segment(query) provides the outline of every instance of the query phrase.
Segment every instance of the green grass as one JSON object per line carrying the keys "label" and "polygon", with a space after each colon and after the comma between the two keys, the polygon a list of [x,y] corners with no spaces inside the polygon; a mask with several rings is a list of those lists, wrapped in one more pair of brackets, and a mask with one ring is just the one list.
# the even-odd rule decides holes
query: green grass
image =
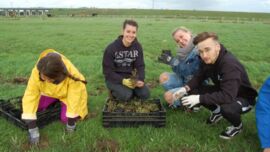
{"label": "green grass", "polygon": [[230,20],[239,18],[251,21],[269,20],[270,18],[270,14],[268,13],[256,13],[248,12],[250,13],[244,12],[232,12],[214,11],[210,11],[188,10],[177,10],[155,9],[106,9],[84,8],[80,8],[76,9],[52,9],[51,12],[52,14],[57,16],[60,15],[69,15],[74,14],[72,15],[79,16],[92,15],[92,13],[96,13],[103,16],[104,15],[129,16],[143,17],[148,16],[148,17],[161,16],[169,18],[173,17],[182,18],[200,18],[202,19],[207,17],[209,19],[220,19],[222,18],[226,20],[230,19]]}
{"label": "green grass", "polygon": [[[104,81],[101,64],[104,48],[116,38],[120,32],[122,23],[125,18],[98,18],[23,18],[15,19],[0,18],[0,98],[5,99],[18,96],[23,95],[26,85],[18,85],[11,83],[12,79],[19,77],[29,77],[31,71],[41,51],[47,48],[53,48],[62,53],[71,60],[74,64],[86,77],[89,83],[87,84],[88,92],[94,96],[89,96],[89,108],[92,113],[98,113],[96,117],[78,123],[77,132],[71,135],[64,135],[64,126],[59,122],[55,122],[40,130],[42,138],[45,143],[40,149],[34,148],[30,149],[25,146],[27,139],[27,132],[23,131],[4,119],[0,117],[0,128],[1,132],[0,139],[0,151],[75,151],[98,151],[102,145],[102,141],[113,141],[120,151],[176,151],[209,152],[224,151],[237,152],[241,151],[254,152],[260,150],[255,123],[254,110],[243,116],[244,130],[241,134],[231,141],[226,141],[222,140],[218,137],[219,133],[230,124],[224,120],[217,125],[211,126],[207,126],[204,122],[209,115],[208,111],[204,109],[197,113],[187,113],[180,110],[167,110],[167,123],[165,128],[154,128],[147,126],[142,126],[138,128],[117,128],[107,129],[103,128],[101,122],[102,110],[107,94],[106,90],[99,92],[96,88],[104,88]],[[269,38],[270,34],[269,25],[260,23],[242,24],[204,22],[165,18],[154,19],[135,18],[139,24],[139,29],[138,38],[144,49],[144,53],[146,65],[146,81],[156,81],[162,71],[171,71],[168,66],[159,63],[155,60],[165,46],[174,51],[176,47],[170,35],[172,30],[176,27],[183,25],[191,29],[196,33],[204,31],[212,31],[217,32],[220,37],[221,42],[243,63],[247,70],[252,83],[258,89],[269,74],[270,70]],[[164,101],[162,97],[163,90],[159,85],[151,90],[152,98],[160,98]]]}

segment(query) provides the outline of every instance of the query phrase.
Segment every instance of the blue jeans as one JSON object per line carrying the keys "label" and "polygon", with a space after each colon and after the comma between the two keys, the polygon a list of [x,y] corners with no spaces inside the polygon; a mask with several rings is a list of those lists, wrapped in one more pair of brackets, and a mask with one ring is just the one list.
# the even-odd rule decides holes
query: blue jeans
{"label": "blue jeans", "polygon": [[[182,79],[181,81],[175,73],[167,73],[168,75],[168,80],[163,83],[162,85],[165,90],[171,92],[171,93],[175,93],[177,91],[182,87],[183,87],[184,83],[183,85]],[[179,99],[174,101],[173,100],[173,104],[172,106],[176,108],[177,107],[181,106],[181,103]]]}

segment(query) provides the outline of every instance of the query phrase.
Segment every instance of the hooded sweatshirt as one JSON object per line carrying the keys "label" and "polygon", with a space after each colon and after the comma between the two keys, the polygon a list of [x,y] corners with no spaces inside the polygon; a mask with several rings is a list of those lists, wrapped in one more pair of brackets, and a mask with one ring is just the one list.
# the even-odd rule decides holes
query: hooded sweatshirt
{"label": "hooded sweatshirt", "polygon": [[108,81],[113,82],[111,83],[121,84],[123,79],[126,78],[130,78],[132,74],[132,72],[135,68],[137,70],[138,80],[143,81],[145,76],[145,70],[144,72],[145,67],[143,55],[143,50],[140,43],[139,43],[136,38],[129,47],[124,46],[123,41],[122,43],[123,36],[119,36],[115,41],[108,45],[106,49],[105,50],[103,58],[103,73],[105,77],[105,80]]}
{"label": "hooded sweatshirt", "polygon": [[203,63],[201,68],[199,72],[187,84],[192,90],[199,87],[203,80],[207,78],[211,78],[213,82],[216,89],[215,91],[207,93],[200,95],[200,102],[206,104],[224,104],[238,101],[237,100],[237,97],[241,97],[249,100],[250,104],[254,106],[257,94],[256,90],[252,87],[247,74],[243,65],[222,45],[218,57],[214,64],[207,64]]}

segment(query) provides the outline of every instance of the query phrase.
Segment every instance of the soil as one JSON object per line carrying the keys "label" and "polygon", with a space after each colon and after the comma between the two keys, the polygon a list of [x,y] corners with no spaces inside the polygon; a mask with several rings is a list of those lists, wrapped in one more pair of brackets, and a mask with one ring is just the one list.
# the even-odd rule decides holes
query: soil
{"label": "soil", "polygon": [[12,83],[17,84],[27,84],[28,80],[28,78],[24,77],[17,77],[13,79],[12,82]]}
{"label": "soil", "polygon": [[47,136],[46,135],[42,135],[40,138],[40,143],[36,146],[34,146],[30,145],[28,141],[27,141],[21,145],[21,149],[23,152],[28,151],[32,149],[44,150],[48,148],[49,146],[49,141]]}
{"label": "soil", "polygon": [[92,119],[97,117],[98,115],[98,113],[96,112],[90,112],[86,117],[86,119]]}
{"label": "soil", "polygon": [[181,147],[180,152],[194,152],[194,150],[189,148],[182,148]]}
{"label": "soil", "polygon": [[96,142],[96,151],[99,152],[105,152],[109,151],[110,152],[118,152],[119,150],[119,143],[117,141],[109,139],[98,139]]}
{"label": "soil", "polygon": [[29,78],[25,77],[16,77],[12,79],[6,79],[0,75],[0,83],[5,83],[20,84],[27,84]]}
{"label": "soil", "polygon": [[155,88],[159,85],[159,81],[157,80],[151,80],[147,82],[146,85],[147,86],[151,89]]}

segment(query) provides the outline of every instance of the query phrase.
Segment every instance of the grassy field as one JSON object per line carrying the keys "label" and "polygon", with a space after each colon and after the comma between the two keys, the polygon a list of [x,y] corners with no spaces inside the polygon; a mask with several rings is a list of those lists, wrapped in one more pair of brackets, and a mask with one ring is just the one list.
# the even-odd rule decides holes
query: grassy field
{"label": "grassy field", "polygon": [[[102,110],[107,94],[104,84],[101,62],[104,48],[120,34],[122,22],[126,18],[112,18],[106,17],[98,18],[46,18],[20,18],[14,19],[0,18],[0,98],[5,99],[23,95],[26,85],[13,83],[15,78],[28,78],[33,67],[41,51],[47,48],[53,48],[67,56],[86,77],[88,82],[89,101],[88,105],[93,118],[78,123],[76,134],[68,135],[64,133],[65,126],[59,122],[55,122],[40,130],[42,139],[42,146],[30,149],[27,145],[27,132],[18,128],[4,119],[0,117],[0,151],[78,151],[86,152],[91,151],[151,151],[213,152],[219,151],[228,152],[256,152],[260,150],[255,123],[254,110],[243,116],[244,130],[239,136],[229,141],[224,141],[217,136],[230,124],[224,120],[217,125],[211,126],[205,125],[205,119],[209,116],[209,112],[204,109],[197,113],[188,113],[181,110],[175,110],[167,109],[167,123],[165,128],[155,128],[147,126],[142,126],[138,128],[115,128],[109,129],[103,128],[101,122]],[[139,31],[138,38],[144,49],[146,68],[146,82],[154,84],[151,90],[152,98],[160,98],[164,101],[162,97],[163,90],[156,82],[160,74],[164,71],[171,71],[168,66],[158,63],[156,59],[162,48],[177,49],[170,35],[171,31],[177,26],[185,26],[197,33],[204,31],[212,31],[217,32],[222,43],[237,56],[246,68],[253,85],[258,89],[270,73],[269,50],[270,25],[260,23],[240,24],[204,22],[165,18],[161,19],[153,19],[135,18],[139,24]]]}
{"label": "grassy field", "polygon": [[170,10],[162,9],[164,10],[156,9],[153,10],[149,9],[105,9],[85,8],[81,8],[79,9],[52,9],[51,12],[54,15],[70,15],[72,14],[76,16],[92,15],[92,13],[95,13],[99,15],[105,15],[105,16],[109,15],[124,16],[122,15],[129,16],[143,17],[148,16],[148,17],[161,16],[171,18],[171,17],[184,18],[202,18],[206,17],[214,19],[217,19],[223,17],[224,19],[228,19],[232,20],[233,19],[240,18],[250,20],[270,20],[270,14],[268,13],[257,13],[230,12],[214,11],[210,11],[188,10]]}

